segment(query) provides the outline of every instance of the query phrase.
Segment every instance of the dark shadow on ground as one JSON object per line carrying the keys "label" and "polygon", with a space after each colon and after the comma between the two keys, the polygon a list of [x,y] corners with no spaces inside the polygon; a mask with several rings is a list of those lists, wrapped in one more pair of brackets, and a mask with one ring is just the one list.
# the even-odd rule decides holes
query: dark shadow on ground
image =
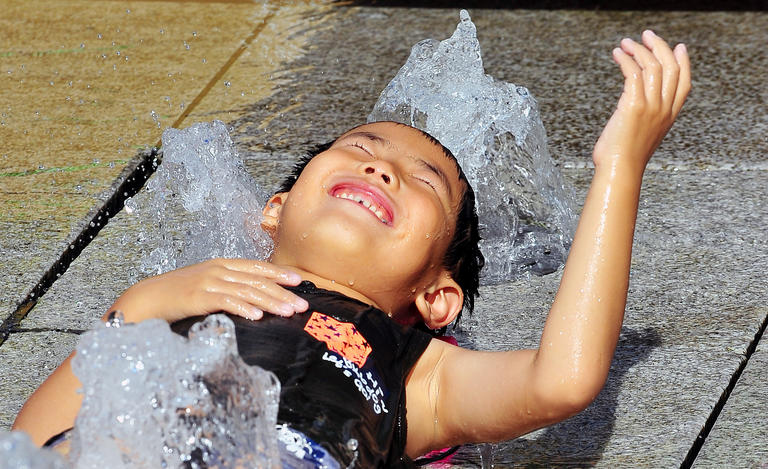
{"label": "dark shadow on ground", "polygon": [[[546,467],[590,467],[595,465],[602,457],[604,451],[613,434],[619,393],[627,373],[631,368],[647,359],[653,349],[662,345],[660,334],[653,328],[637,330],[623,328],[606,385],[593,403],[583,412],[565,421],[544,430],[534,438],[513,440],[493,446],[493,463],[498,467],[520,466],[529,468]],[[461,449],[450,464],[469,464],[480,465],[480,449],[476,446],[470,445]]]}
{"label": "dark shadow on ground", "polygon": [[[768,2],[761,0],[730,1],[726,0],[704,0],[700,1],[684,0],[506,0],[481,0],[461,2],[442,0],[352,0],[351,5],[382,7],[433,8],[452,8],[515,9],[540,9],[544,10],[555,9],[614,10],[634,10],[647,11],[651,10],[668,11],[763,11],[768,10]],[[337,0],[337,3],[351,4],[349,1]]]}

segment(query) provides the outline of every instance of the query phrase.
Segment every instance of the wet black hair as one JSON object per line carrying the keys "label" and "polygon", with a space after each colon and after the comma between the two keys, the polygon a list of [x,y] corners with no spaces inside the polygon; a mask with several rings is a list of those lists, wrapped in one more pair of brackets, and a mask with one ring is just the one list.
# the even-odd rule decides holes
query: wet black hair
{"label": "wet black hair", "polygon": [[[443,265],[450,273],[462,290],[464,299],[463,308],[471,315],[474,308],[474,301],[478,294],[480,272],[485,262],[479,247],[480,235],[475,203],[475,197],[474,192],[458,162],[452,152],[437,139],[428,133],[419,129],[415,129],[432,143],[441,148],[445,156],[454,163],[464,188],[459,209],[457,215],[455,232],[443,258]],[[289,192],[306,166],[314,157],[330,148],[335,141],[331,141],[312,148],[295,163],[291,171],[278,188],[277,192]],[[457,325],[462,313],[460,312],[453,324]],[[405,126],[406,124],[396,123]]]}

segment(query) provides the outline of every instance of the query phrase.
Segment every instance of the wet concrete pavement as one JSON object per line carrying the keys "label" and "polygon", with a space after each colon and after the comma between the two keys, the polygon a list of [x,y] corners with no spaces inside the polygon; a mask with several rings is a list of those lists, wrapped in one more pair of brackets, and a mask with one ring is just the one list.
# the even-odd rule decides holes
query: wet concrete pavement
{"label": "wet concrete pavement", "polygon": [[[383,87],[403,63],[412,44],[427,37],[446,38],[456,26],[458,10],[361,7],[308,3],[192,2],[66,2],[31,11],[24,3],[7,2],[14,14],[1,20],[6,34],[0,44],[3,149],[0,153],[0,248],[2,252],[0,314],[6,333],[0,347],[0,429],[7,428],[26,397],[71,350],[78,337],[133,280],[141,251],[129,241],[135,225],[123,212],[111,220],[42,298],[17,308],[109,194],[115,178],[129,174],[137,149],[156,144],[162,127],[218,118],[228,123],[249,170],[264,186],[273,187],[297,154],[363,121]],[[768,315],[768,297],[761,274],[768,268],[764,222],[768,217],[768,156],[766,97],[768,14],[752,12],[472,10],[488,74],[529,88],[538,99],[553,155],[582,198],[590,179],[590,149],[618,96],[621,81],[609,54],[620,38],[650,27],[671,40],[687,42],[694,66],[694,89],[681,117],[656,154],[647,173],[638,221],[626,322],[607,387],[586,412],[563,423],[494,448],[497,467],[533,464],[548,466],[657,467],[688,465],[699,467],[759,467],[767,463],[765,348],[755,341]],[[534,347],[559,277],[555,274],[484,288],[476,316],[465,324],[465,340],[481,348]],[[477,331],[496,321],[516,321],[517,335],[489,340]],[[478,448],[463,448],[453,464],[471,467],[479,465]],[[698,442],[713,427],[695,460]],[[743,369],[745,355],[758,345]]]}

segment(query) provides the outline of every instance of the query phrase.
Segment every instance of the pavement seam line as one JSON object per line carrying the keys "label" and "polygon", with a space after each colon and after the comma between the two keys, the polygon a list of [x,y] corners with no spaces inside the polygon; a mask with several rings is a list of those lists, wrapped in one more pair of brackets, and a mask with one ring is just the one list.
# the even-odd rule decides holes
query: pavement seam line
{"label": "pavement seam line", "polygon": [[68,268],[71,264],[109,221],[111,217],[117,214],[123,207],[126,199],[135,195],[154,172],[160,159],[159,149],[154,148],[149,151],[140,152],[115,180],[112,185],[112,194],[94,213],[81,231],[74,239],[67,242],[63,251],[11,314],[0,325],[0,346],[2,346],[12,332],[19,326],[21,322],[34,307],[39,299]]}
{"label": "pavement seam line", "polygon": [[[224,64],[209,81],[193,100],[183,111],[170,127],[177,128],[183,122],[209,92],[213,87],[224,75],[263,30],[269,22],[275,15],[277,11],[271,10],[262,20],[262,21],[240,45]],[[160,147],[161,143],[159,140],[156,146]]]}
{"label": "pavement seam line", "polygon": [[[126,168],[113,184],[112,187],[119,184],[110,197],[93,216],[74,240],[69,242],[59,257],[19,304],[12,314],[0,324],[0,348],[33,308],[38,300],[69,267],[82,251],[108,222],[110,218],[121,211],[126,199],[135,195],[154,172],[162,158],[160,149],[162,141],[160,140],[149,152],[139,153],[140,161],[131,169]],[[232,54],[224,64],[173,123],[172,127],[177,128],[195,108],[258,36],[280,8],[278,7],[269,12]]]}
{"label": "pavement seam line", "polygon": [[739,380],[751,357],[754,353],[768,325],[768,315],[767,313],[753,339],[748,346],[744,355],[738,367],[732,376],[728,385],[723,392],[713,408],[702,429],[694,441],[685,458],[679,467],[682,469],[687,469],[691,468],[694,462],[716,422],[722,410],[725,406],[731,394],[735,388]]}

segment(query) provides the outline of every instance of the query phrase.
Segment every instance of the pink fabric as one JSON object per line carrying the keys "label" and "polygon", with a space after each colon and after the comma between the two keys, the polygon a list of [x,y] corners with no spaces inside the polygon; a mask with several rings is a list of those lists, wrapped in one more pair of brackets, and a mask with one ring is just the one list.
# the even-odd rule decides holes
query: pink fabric
{"label": "pink fabric", "polygon": [[436,337],[437,339],[448,343],[455,346],[458,346],[458,342],[455,338],[451,336],[444,335],[442,336],[438,336]]}

